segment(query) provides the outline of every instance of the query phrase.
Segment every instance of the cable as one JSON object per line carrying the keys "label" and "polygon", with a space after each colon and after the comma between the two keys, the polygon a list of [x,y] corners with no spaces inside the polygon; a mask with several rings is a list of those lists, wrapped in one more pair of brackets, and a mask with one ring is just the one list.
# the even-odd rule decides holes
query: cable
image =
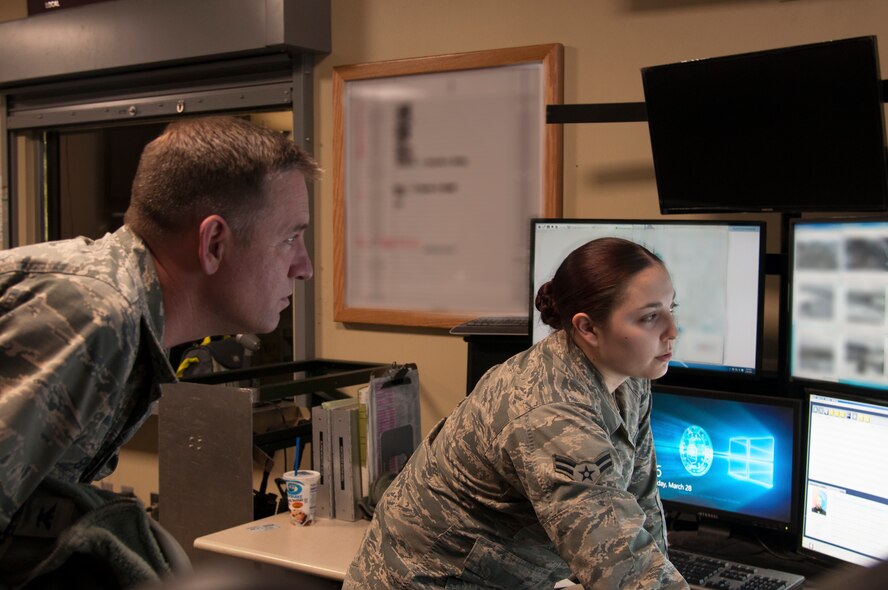
{"label": "cable", "polygon": [[804,562],[808,560],[804,559],[806,558],[793,556],[790,554],[779,554],[768,546],[766,542],[762,539],[758,533],[756,533],[755,538],[759,545],[768,553],[774,557],[780,560],[792,561],[797,562]]}

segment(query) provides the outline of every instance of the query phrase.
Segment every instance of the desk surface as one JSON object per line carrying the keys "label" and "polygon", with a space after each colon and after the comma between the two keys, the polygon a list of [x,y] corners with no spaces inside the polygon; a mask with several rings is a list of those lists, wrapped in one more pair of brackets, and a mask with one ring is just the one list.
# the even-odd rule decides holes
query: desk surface
{"label": "desk surface", "polygon": [[290,524],[288,513],[282,513],[197,538],[194,542],[194,548],[278,566],[329,579],[342,580],[348,567],[358,550],[369,522],[364,520],[354,522],[332,519],[320,518],[312,525],[305,527]]}

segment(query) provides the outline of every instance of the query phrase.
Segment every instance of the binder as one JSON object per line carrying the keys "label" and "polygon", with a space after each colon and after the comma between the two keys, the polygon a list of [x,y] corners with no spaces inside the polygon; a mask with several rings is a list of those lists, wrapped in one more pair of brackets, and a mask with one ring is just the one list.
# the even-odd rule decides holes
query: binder
{"label": "binder", "polygon": [[332,518],[335,516],[335,509],[332,478],[333,468],[333,453],[330,411],[320,406],[314,406],[311,411],[312,427],[312,465],[321,475],[316,502],[316,517]]}
{"label": "binder", "polygon": [[355,521],[359,519],[361,515],[358,503],[361,498],[361,481],[359,451],[360,447],[358,422],[359,414],[359,409],[353,406],[330,410],[334,458],[332,482],[334,489],[335,518],[342,520]]}
{"label": "binder", "polygon": [[370,481],[368,466],[368,408],[369,386],[364,386],[358,390],[359,410],[358,427],[359,431],[361,476],[361,494],[362,498],[367,498],[370,493]]}

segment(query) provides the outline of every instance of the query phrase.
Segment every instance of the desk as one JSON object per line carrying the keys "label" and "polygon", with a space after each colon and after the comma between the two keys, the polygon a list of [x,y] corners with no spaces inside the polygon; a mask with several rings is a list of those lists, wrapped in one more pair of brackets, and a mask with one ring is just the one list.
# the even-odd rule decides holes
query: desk
{"label": "desk", "polygon": [[196,538],[193,545],[197,549],[272,565],[316,577],[340,581],[344,579],[346,570],[357,552],[369,523],[365,520],[350,522],[342,520],[321,518],[310,526],[302,527],[289,524],[289,513],[283,513]]}
{"label": "desk", "polygon": [[[341,520],[321,518],[314,524],[307,527],[298,527],[289,523],[289,513],[282,513],[197,538],[194,542],[194,548],[227,556],[240,558],[264,564],[273,565],[317,578],[324,578],[341,582],[344,578],[346,570],[360,547],[365,532],[370,523],[365,520],[350,522]],[[582,590],[582,587],[565,580],[555,587],[566,590]]]}

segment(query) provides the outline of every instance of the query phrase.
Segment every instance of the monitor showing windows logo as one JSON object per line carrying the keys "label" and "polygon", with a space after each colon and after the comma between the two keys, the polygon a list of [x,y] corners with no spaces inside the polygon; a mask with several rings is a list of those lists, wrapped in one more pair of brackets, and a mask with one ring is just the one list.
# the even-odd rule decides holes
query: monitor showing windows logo
{"label": "monitor showing windows logo", "polygon": [[736,479],[756,484],[768,488],[773,488],[774,482],[775,440],[772,435],[764,437],[732,437],[729,441],[729,475]]}

